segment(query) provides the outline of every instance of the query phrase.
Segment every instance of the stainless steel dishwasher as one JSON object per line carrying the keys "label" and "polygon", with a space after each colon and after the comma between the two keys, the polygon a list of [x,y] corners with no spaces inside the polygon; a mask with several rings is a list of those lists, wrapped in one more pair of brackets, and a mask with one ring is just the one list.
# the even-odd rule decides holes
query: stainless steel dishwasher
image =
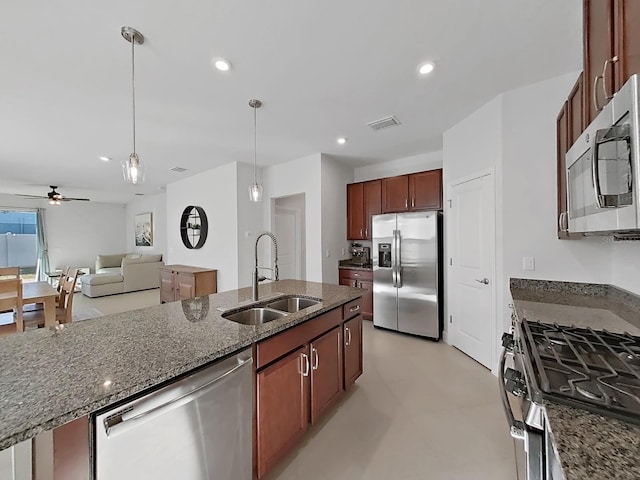
{"label": "stainless steel dishwasher", "polygon": [[238,354],[170,384],[145,396],[95,416],[95,480],[121,480],[134,479],[173,480],[178,479],[201,480],[250,480],[252,476],[252,434],[253,390],[251,349],[247,349]]}

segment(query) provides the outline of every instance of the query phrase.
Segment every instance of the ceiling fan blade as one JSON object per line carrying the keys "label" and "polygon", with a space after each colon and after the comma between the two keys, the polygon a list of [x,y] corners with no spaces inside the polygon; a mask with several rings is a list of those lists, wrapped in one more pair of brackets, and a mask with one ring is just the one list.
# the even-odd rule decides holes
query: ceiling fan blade
{"label": "ceiling fan blade", "polygon": [[90,201],[90,199],[86,198],[79,198],[67,197],[63,197],[59,200],[64,201]]}
{"label": "ceiling fan blade", "polygon": [[23,197],[27,198],[36,199],[47,199],[50,197],[44,196],[31,195],[21,194],[14,194],[14,195]]}

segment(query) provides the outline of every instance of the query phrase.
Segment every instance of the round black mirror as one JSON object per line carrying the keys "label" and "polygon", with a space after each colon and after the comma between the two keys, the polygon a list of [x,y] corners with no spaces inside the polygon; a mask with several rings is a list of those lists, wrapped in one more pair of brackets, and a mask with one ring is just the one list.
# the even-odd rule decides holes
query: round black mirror
{"label": "round black mirror", "polygon": [[181,239],[186,248],[191,249],[198,249],[202,247],[206,240],[208,232],[208,224],[207,217],[203,209],[197,206],[187,206],[183,212],[181,217],[180,226]]}

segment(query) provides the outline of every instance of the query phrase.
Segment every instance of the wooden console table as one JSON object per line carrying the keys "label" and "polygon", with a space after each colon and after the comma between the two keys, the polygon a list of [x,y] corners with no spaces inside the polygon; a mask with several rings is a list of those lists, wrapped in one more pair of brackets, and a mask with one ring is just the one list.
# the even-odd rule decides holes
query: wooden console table
{"label": "wooden console table", "polygon": [[159,268],[160,282],[160,301],[163,303],[192,298],[217,293],[217,270],[183,265],[166,265]]}

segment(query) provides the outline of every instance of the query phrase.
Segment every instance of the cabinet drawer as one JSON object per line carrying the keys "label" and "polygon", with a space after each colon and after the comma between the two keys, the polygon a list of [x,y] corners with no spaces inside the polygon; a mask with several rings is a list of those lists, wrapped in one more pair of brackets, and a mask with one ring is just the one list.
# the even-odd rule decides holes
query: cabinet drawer
{"label": "cabinet drawer", "polygon": [[339,307],[320,316],[295,326],[263,341],[259,342],[256,346],[256,368],[257,370],[265,366],[302,345],[309,342],[340,324],[342,320],[342,311]]}
{"label": "cabinet drawer", "polygon": [[362,307],[362,298],[358,298],[344,305],[343,306],[343,319],[349,319],[361,313]]}
{"label": "cabinet drawer", "polygon": [[372,271],[368,270],[358,270],[340,268],[340,279],[348,279],[357,280],[372,281],[373,277]]}

